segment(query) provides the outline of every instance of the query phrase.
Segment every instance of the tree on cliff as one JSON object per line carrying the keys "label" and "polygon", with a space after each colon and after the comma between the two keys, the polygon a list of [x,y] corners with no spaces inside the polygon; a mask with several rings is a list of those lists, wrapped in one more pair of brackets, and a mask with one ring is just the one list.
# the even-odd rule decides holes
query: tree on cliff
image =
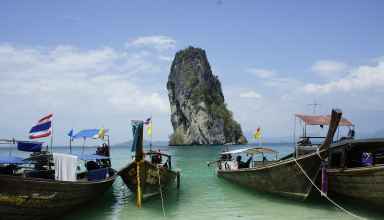
{"label": "tree on cliff", "polygon": [[241,143],[246,143],[247,141],[243,135],[240,124],[233,119],[232,113],[227,109],[221,87],[218,77],[213,75],[204,49],[189,47],[176,53],[174,60],[173,60],[167,86],[171,110],[171,120],[174,132],[170,137],[170,145],[210,144]]}

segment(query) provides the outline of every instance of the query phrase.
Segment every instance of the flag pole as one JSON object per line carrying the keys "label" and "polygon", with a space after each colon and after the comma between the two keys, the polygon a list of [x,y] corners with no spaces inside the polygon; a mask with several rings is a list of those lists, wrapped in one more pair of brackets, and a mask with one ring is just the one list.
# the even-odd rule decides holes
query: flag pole
{"label": "flag pole", "polygon": [[72,137],[69,137],[69,143],[70,153],[72,153],[71,143],[72,141]]}
{"label": "flag pole", "polygon": [[152,151],[152,141],[153,127],[152,119],[152,115],[151,113],[150,120],[150,127],[151,131],[150,136],[150,151]]}
{"label": "flag pole", "polygon": [[52,124],[53,119],[51,122],[52,123],[51,126],[51,131],[50,144],[51,146],[50,145],[51,150],[51,154],[53,151],[53,122]]}

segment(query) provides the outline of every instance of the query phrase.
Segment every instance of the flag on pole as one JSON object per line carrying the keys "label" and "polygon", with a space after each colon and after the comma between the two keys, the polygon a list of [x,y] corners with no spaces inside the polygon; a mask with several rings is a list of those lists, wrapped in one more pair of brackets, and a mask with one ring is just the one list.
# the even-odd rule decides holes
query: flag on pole
{"label": "flag on pole", "polygon": [[152,135],[152,122],[151,118],[152,117],[148,118],[144,121],[144,125],[148,126],[147,127],[147,135],[150,136]]}
{"label": "flag on pole", "polygon": [[261,135],[261,130],[259,126],[253,136],[255,140],[256,139],[260,139],[262,134]]}
{"label": "flag on pole", "polygon": [[147,132],[148,136],[151,136],[152,134],[152,122],[150,122],[148,126],[147,124]]}
{"label": "flag on pole", "polygon": [[30,139],[34,139],[46,137],[50,136],[52,132],[51,129],[52,124],[51,123],[51,119],[53,115],[54,114],[48,114],[39,120],[37,124],[30,129],[29,133],[29,137]]}
{"label": "flag on pole", "polygon": [[102,139],[103,141],[104,139],[104,138],[106,131],[104,128],[101,128],[98,133],[98,138]]}
{"label": "flag on pole", "polygon": [[74,129],[72,128],[68,133],[67,135],[71,138],[72,138],[74,133]]}

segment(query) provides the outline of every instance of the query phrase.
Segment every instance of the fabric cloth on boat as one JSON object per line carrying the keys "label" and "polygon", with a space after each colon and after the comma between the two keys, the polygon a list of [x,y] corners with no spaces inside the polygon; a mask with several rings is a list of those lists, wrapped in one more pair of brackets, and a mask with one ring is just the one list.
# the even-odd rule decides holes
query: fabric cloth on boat
{"label": "fabric cloth on boat", "polygon": [[107,176],[107,174],[108,168],[99,168],[101,169],[97,169],[88,171],[87,175],[87,179],[90,181],[104,180]]}
{"label": "fabric cloth on boat", "polygon": [[0,156],[0,164],[25,164],[30,162],[23,161],[23,158],[19,157],[9,156]]}
{"label": "fabric cloth on boat", "polygon": [[76,181],[76,172],[78,157],[73,155],[58,153],[53,153],[53,158],[55,166],[55,178],[56,180],[67,181]]}
{"label": "fabric cloth on boat", "polygon": [[95,139],[99,138],[103,139],[106,132],[107,134],[108,130],[103,128],[99,129],[87,129],[79,131],[78,133],[72,136],[73,139],[88,138],[95,138]]}
{"label": "fabric cloth on boat", "polygon": [[361,164],[364,166],[372,166],[373,162],[373,158],[371,153],[365,152],[363,152],[361,158]]}
{"label": "fabric cloth on boat", "polygon": [[43,142],[24,141],[23,141],[17,141],[17,146],[18,150],[22,151],[33,152],[39,152],[41,151]]}

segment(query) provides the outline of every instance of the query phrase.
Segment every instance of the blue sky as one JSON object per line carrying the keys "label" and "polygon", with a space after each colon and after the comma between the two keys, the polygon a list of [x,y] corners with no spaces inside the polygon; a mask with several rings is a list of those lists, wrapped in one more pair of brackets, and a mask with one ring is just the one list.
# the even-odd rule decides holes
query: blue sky
{"label": "blue sky", "polygon": [[328,113],[333,106],[342,108],[346,116],[355,122],[360,132],[369,133],[384,128],[378,121],[384,119],[382,99],[384,84],[384,3],[379,1],[247,1],[81,1],[1,1],[0,13],[0,89],[1,101],[9,104],[0,110],[2,117],[0,127],[4,132],[5,137],[26,137],[28,128],[42,115],[49,111],[54,113],[57,143],[65,143],[65,130],[102,126],[109,127],[116,143],[130,138],[129,120],[154,115],[155,124],[154,139],[165,140],[172,131],[169,119],[169,108],[165,86],[171,61],[175,52],[190,45],[205,49],[214,72],[220,78],[228,105],[246,132],[261,126],[266,137],[292,135],[292,115],[296,112],[311,113],[311,108],[307,104],[315,100],[321,104],[319,113]]}

